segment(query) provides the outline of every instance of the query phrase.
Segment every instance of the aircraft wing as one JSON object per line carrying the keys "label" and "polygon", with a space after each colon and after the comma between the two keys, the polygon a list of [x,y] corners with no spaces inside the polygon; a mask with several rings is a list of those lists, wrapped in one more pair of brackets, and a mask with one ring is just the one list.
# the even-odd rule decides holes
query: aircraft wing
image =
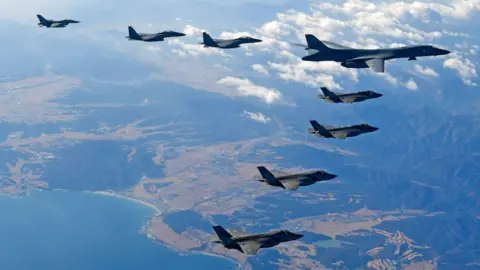
{"label": "aircraft wing", "polygon": [[[158,38],[159,38],[159,36],[150,34],[146,35],[148,34],[139,34],[141,35],[143,40],[146,41],[152,40]],[[162,41],[164,40],[162,36],[161,40],[158,41]]]}
{"label": "aircraft wing", "polygon": [[349,133],[347,130],[338,130],[330,133],[332,134],[334,138],[339,139],[346,139],[348,137]]}
{"label": "aircraft wing", "polygon": [[385,60],[383,59],[377,58],[373,58],[375,59],[372,59],[365,61],[368,66],[375,72],[379,73],[383,73],[385,68],[384,69],[385,64]]}
{"label": "aircraft wing", "polygon": [[243,241],[239,243],[242,250],[245,255],[256,255],[259,250],[261,247],[260,243],[259,243],[255,241]]}
{"label": "aircraft wing", "polygon": [[276,170],[271,170],[272,174],[276,177],[280,177],[289,175],[290,174],[282,171]]}
{"label": "aircraft wing", "polygon": [[[231,237],[241,237],[249,235],[249,233],[247,232],[242,231],[234,229],[227,229],[228,233],[229,233],[233,236]],[[208,237],[210,242],[216,242],[220,243],[221,241],[217,234],[213,234],[215,235],[211,235]]]}
{"label": "aircraft wing", "polygon": [[248,232],[240,231],[242,230],[231,229],[227,229],[228,232],[234,237],[241,237],[249,235],[249,233]]}
{"label": "aircraft wing", "polygon": [[221,47],[226,47],[234,45],[236,45],[234,41],[226,40],[214,40],[220,48]]}
{"label": "aircraft wing", "polygon": [[290,190],[295,190],[299,187],[301,182],[301,178],[293,178],[295,179],[281,180],[280,181],[285,188],[285,189]]}
{"label": "aircraft wing", "polygon": [[54,22],[56,23],[52,23],[51,26],[52,27],[60,28],[61,27],[66,27],[68,23]]}

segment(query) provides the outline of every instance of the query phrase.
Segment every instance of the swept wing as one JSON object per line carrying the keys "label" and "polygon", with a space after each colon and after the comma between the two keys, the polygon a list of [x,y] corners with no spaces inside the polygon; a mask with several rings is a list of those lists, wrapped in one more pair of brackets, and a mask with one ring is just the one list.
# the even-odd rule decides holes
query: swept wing
{"label": "swept wing", "polygon": [[242,250],[245,255],[256,255],[261,247],[260,243],[259,243],[256,241],[248,240],[250,241],[243,241],[239,243]]}

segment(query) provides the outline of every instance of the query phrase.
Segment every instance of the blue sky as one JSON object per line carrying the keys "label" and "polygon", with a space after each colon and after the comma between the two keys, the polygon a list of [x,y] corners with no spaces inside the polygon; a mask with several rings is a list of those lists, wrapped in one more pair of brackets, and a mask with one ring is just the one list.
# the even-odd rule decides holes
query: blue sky
{"label": "blue sky", "polygon": [[[176,1],[76,1],[25,1],[2,0],[2,6],[6,6],[0,17],[37,28],[35,14],[40,13],[49,18],[61,19],[69,17],[83,22],[57,34],[59,38],[84,37],[90,42],[109,47],[113,50],[132,55],[150,65],[158,67],[158,71],[150,75],[160,79],[172,81],[193,87],[237,97],[250,96],[268,104],[293,105],[292,98],[284,94],[286,88],[316,89],[324,85],[341,92],[369,86],[362,85],[362,80],[375,78],[392,91],[421,92],[426,97],[449,91],[445,86],[457,85],[469,93],[469,98],[477,88],[478,36],[475,25],[479,23],[480,0],[418,1],[363,1],[359,0],[341,1],[226,1],[213,0],[197,1],[192,0]],[[314,63],[300,61],[305,51],[289,43],[294,42],[304,43],[305,33],[311,33],[324,40],[328,40],[352,47],[363,48],[389,47],[411,44],[432,44],[454,51],[449,56],[424,58],[416,62],[397,60],[387,62],[386,74],[375,74],[369,70],[346,69],[333,62]],[[224,51],[198,45],[203,30],[210,32],[215,37],[233,37],[249,35],[263,39],[264,43],[246,46],[241,49]],[[169,29],[184,31],[188,36],[155,44],[128,42],[124,39],[127,25],[133,25],[139,32],[154,32]],[[49,29],[37,29],[45,32]]]}

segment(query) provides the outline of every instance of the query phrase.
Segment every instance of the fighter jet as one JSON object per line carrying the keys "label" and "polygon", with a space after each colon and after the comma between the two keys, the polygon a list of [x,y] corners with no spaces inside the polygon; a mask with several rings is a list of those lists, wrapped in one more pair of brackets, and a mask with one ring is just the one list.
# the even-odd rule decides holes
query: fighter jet
{"label": "fighter jet", "polygon": [[212,39],[207,33],[203,32],[203,42],[199,44],[205,45],[203,46],[206,47],[214,47],[224,49],[239,48],[241,44],[252,43],[257,43],[263,41],[261,40],[246,36],[234,39],[230,39],[226,40],[222,39]]}
{"label": "fighter jet", "polygon": [[321,91],[323,92],[323,95],[319,94],[318,97],[328,102],[337,103],[352,103],[361,102],[369,99],[378,98],[384,95],[377,93],[373,91],[364,91],[353,93],[347,93],[343,94],[335,93],[331,91],[327,88],[325,87],[321,87]]}
{"label": "fighter jet", "polygon": [[373,132],[379,129],[371,126],[367,124],[362,124],[344,127],[336,127],[325,125],[320,125],[316,120],[309,120],[313,128],[308,128],[308,132],[315,135],[317,137],[328,138],[341,139],[345,139],[349,137],[354,137],[360,135],[364,133],[368,133]]}
{"label": "fighter jet", "polygon": [[374,72],[383,73],[385,69],[385,61],[388,60],[398,58],[408,58],[408,60],[415,60],[419,57],[430,56],[445,55],[450,53],[450,51],[442,49],[429,45],[424,45],[406,46],[397,48],[377,49],[355,49],[337,44],[327,41],[319,41],[314,35],[308,34],[306,36],[308,55],[303,57],[302,60],[307,61],[319,62],[320,61],[331,61],[340,62],[343,67],[350,68],[371,68]]}
{"label": "fighter jet", "polygon": [[226,230],[221,226],[212,226],[217,235],[212,237],[211,242],[224,244],[222,245],[228,249],[235,249],[247,255],[256,255],[260,248],[267,248],[275,246],[283,242],[294,241],[304,236],[302,235],[293,233],[287,230],[283,230],[273,231],[265,233],[253,234],[236,230]]}
{"label": "fighter jet", "polygon": [[141,33],[137,33],[132,26],[128,26],[129,36],[125,37],[131,40],[136,40],[140,41],[149,42],[164,41],[164,38],[171,37],[178,37],[185,36],[185,34],[173,31],[165,31],[157,33],[149,34]]}
{"label": "fighter jet", "polygon": [[48,28],[63,28],[67,26],[68,24],[73,23],[80,23],[79,21],[67,19],[58,21],[52,20],[48,20],[46,19],[42,16],[38,14],[36,15],[40,22],[38,24],[39,27],[43,27],[44,26]]}
{"label": "fighter jet", "polygon": [[300,186],[306,186],[314,184],[318,182],[334,179],[338,175],[330,174],[322,170],[319,170],[301,173],[295,174],[289,174],[279,171],[274,170],[270,171],[262,166],[257,167],[261,175],[255,175],[255,180],[266,183],[266,184],[271,186],[280,187],[287,190],[296,190]]}

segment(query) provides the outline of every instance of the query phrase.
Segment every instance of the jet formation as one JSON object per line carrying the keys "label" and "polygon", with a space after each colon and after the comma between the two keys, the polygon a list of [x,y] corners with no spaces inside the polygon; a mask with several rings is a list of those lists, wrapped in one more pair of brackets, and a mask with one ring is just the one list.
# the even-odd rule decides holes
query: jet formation
{"label": "jet formation", "polygon": [[216,243],[221,243],[226,249],[234,249],[239,251],[246,255],[256,255],[261,248],[266,248],[273,247],[281,243],[300,239],[304,235],[293,233],[287,230],[280,230],[256,234],[251,234],[237,230],[226,230],[221,226],[213,226],[216,236],[212,236],[211,242]]}
{"label": "jet formation", "polygon": [[330,91],[327,87],[321,87],[321,91],[323,92],[323,95],[319,94],[318,97],[328,102],[335,103],[352,103],[361,102],[370,99],[378,98],[383,96],[383,95],[370,90],[368,91],[363,91],[352,93],[343,93],[341,94]]}
{"label": "jet formation", "polygon": [[184,35],[186,34],[173,31],[166,31],[155,33],[148,34],[144,33],[137,33],[133,27],[132,26],[128,26],[128,30],[129,34],[126,38],[130,40],[134,40],[147,42],[151,42],[164,41],[165,38],[174,37],[179,37],[186,36]]}
{"label": "jet formation", "polygon": [[385,72],[385,61],[387,60],[399,58],[408,58],[408,60],[417,60],[417,57],[444,55],[449,54],[450,51],[438,48],[431,45],[424,45],[406,46],[395,48],[373,49],[356,49],[344,46],[328,41],[321,41],[311,34],[305,35],[307,43],[306,49],[308,50],[308,55],[302,58],[303,61],[311,61],[315,62],[330,61],[340,62],[342,67],[351,68],[371,68],[374,72],[381,73]]}
{"label": "jet formation", "polygon": [[274,170],[270,171],[266,168],[262,166],[257,167],[257,168],[261,175],[255,175],[254,178],[257,181],[263,182],[270,186],[276,187],[280,187],[287,190],[296,190],[300,186],[308,186],[316,183],[333,179],[337,177],[337,175],[331,174],[326,172],[322,170],[318,170],[300,173],[294,174],[290,174],[280,171]]}
{"label": "jet formation", "polygon": [[67,26],[68,24],[73,23],[81,23],[78,21],[69,19],[59,20],[61,21],[49,20],[46,19],[41,15],[38,14],[36,15],[39,20],[38,26],[40,27],[55,28],[63,28]]}
{"label": "jet formation", "polygon": [[[321,41],[311,34],[305,34],[307,45],[296,44],[304,47],[308,52],[307,56],[302,57],[302,61],[311,61],[315,62],[328,61],[340,62],[344,68],[370,68],[375,72],[385,72],[385,60],[399,58],[407,58],[415,61],[417,57],[445,55],[451,52],[429,45],[406,46],[397,48],[377,49],[354,49],[328,41]],[[211,236],[211,242],[222,244],[225,248],[238,250],[246,255],[256,255],[261,248],[273,247],[281,243],[300,239],[303,235],[294,233],[287,230],[280,230],[262,233],[254,234],[232,229],[226,230],[221,226],[212,226],[216,234]],[[273,187],[277,187],[290,191],[296,190],[301,186],[309,186],[316,183],[334,179],[338,176],[322,170],[317,170],[291,174],[276,170],[269,170],[263,166],[258,166],[259,175],[254,175],[254,180]],[[321,125],[315,120],[310,120],[311,128],[308,128],[308,132],[316,137],[323,138],[343,139],[377,131],[379,128],[364,124],[341,127]],[[350,93],[336,93],[325,87],[321,87],[322,94],[317,96],[327,102],[336,103],[355,103],[382,97],[382,94],[370,90]],[[213,39],[208,33],[202,32],[203,39],[202,46],[223,49],[229,49],[238,48],[243,44],[260,43],[262,40],[246,36],[233,39]],[[166,38],[181,37],[186,34],[173,31],[166,31],[155,33],[137,33],[132,26],[128,26],[128,39],[146,42],[155,42],[162,41]],[[37,15],[40,27],[55,28],[62,28],[71,23],[79,23],[79,21],[66,19],[58,21],[45,19],[42,15]]]}

